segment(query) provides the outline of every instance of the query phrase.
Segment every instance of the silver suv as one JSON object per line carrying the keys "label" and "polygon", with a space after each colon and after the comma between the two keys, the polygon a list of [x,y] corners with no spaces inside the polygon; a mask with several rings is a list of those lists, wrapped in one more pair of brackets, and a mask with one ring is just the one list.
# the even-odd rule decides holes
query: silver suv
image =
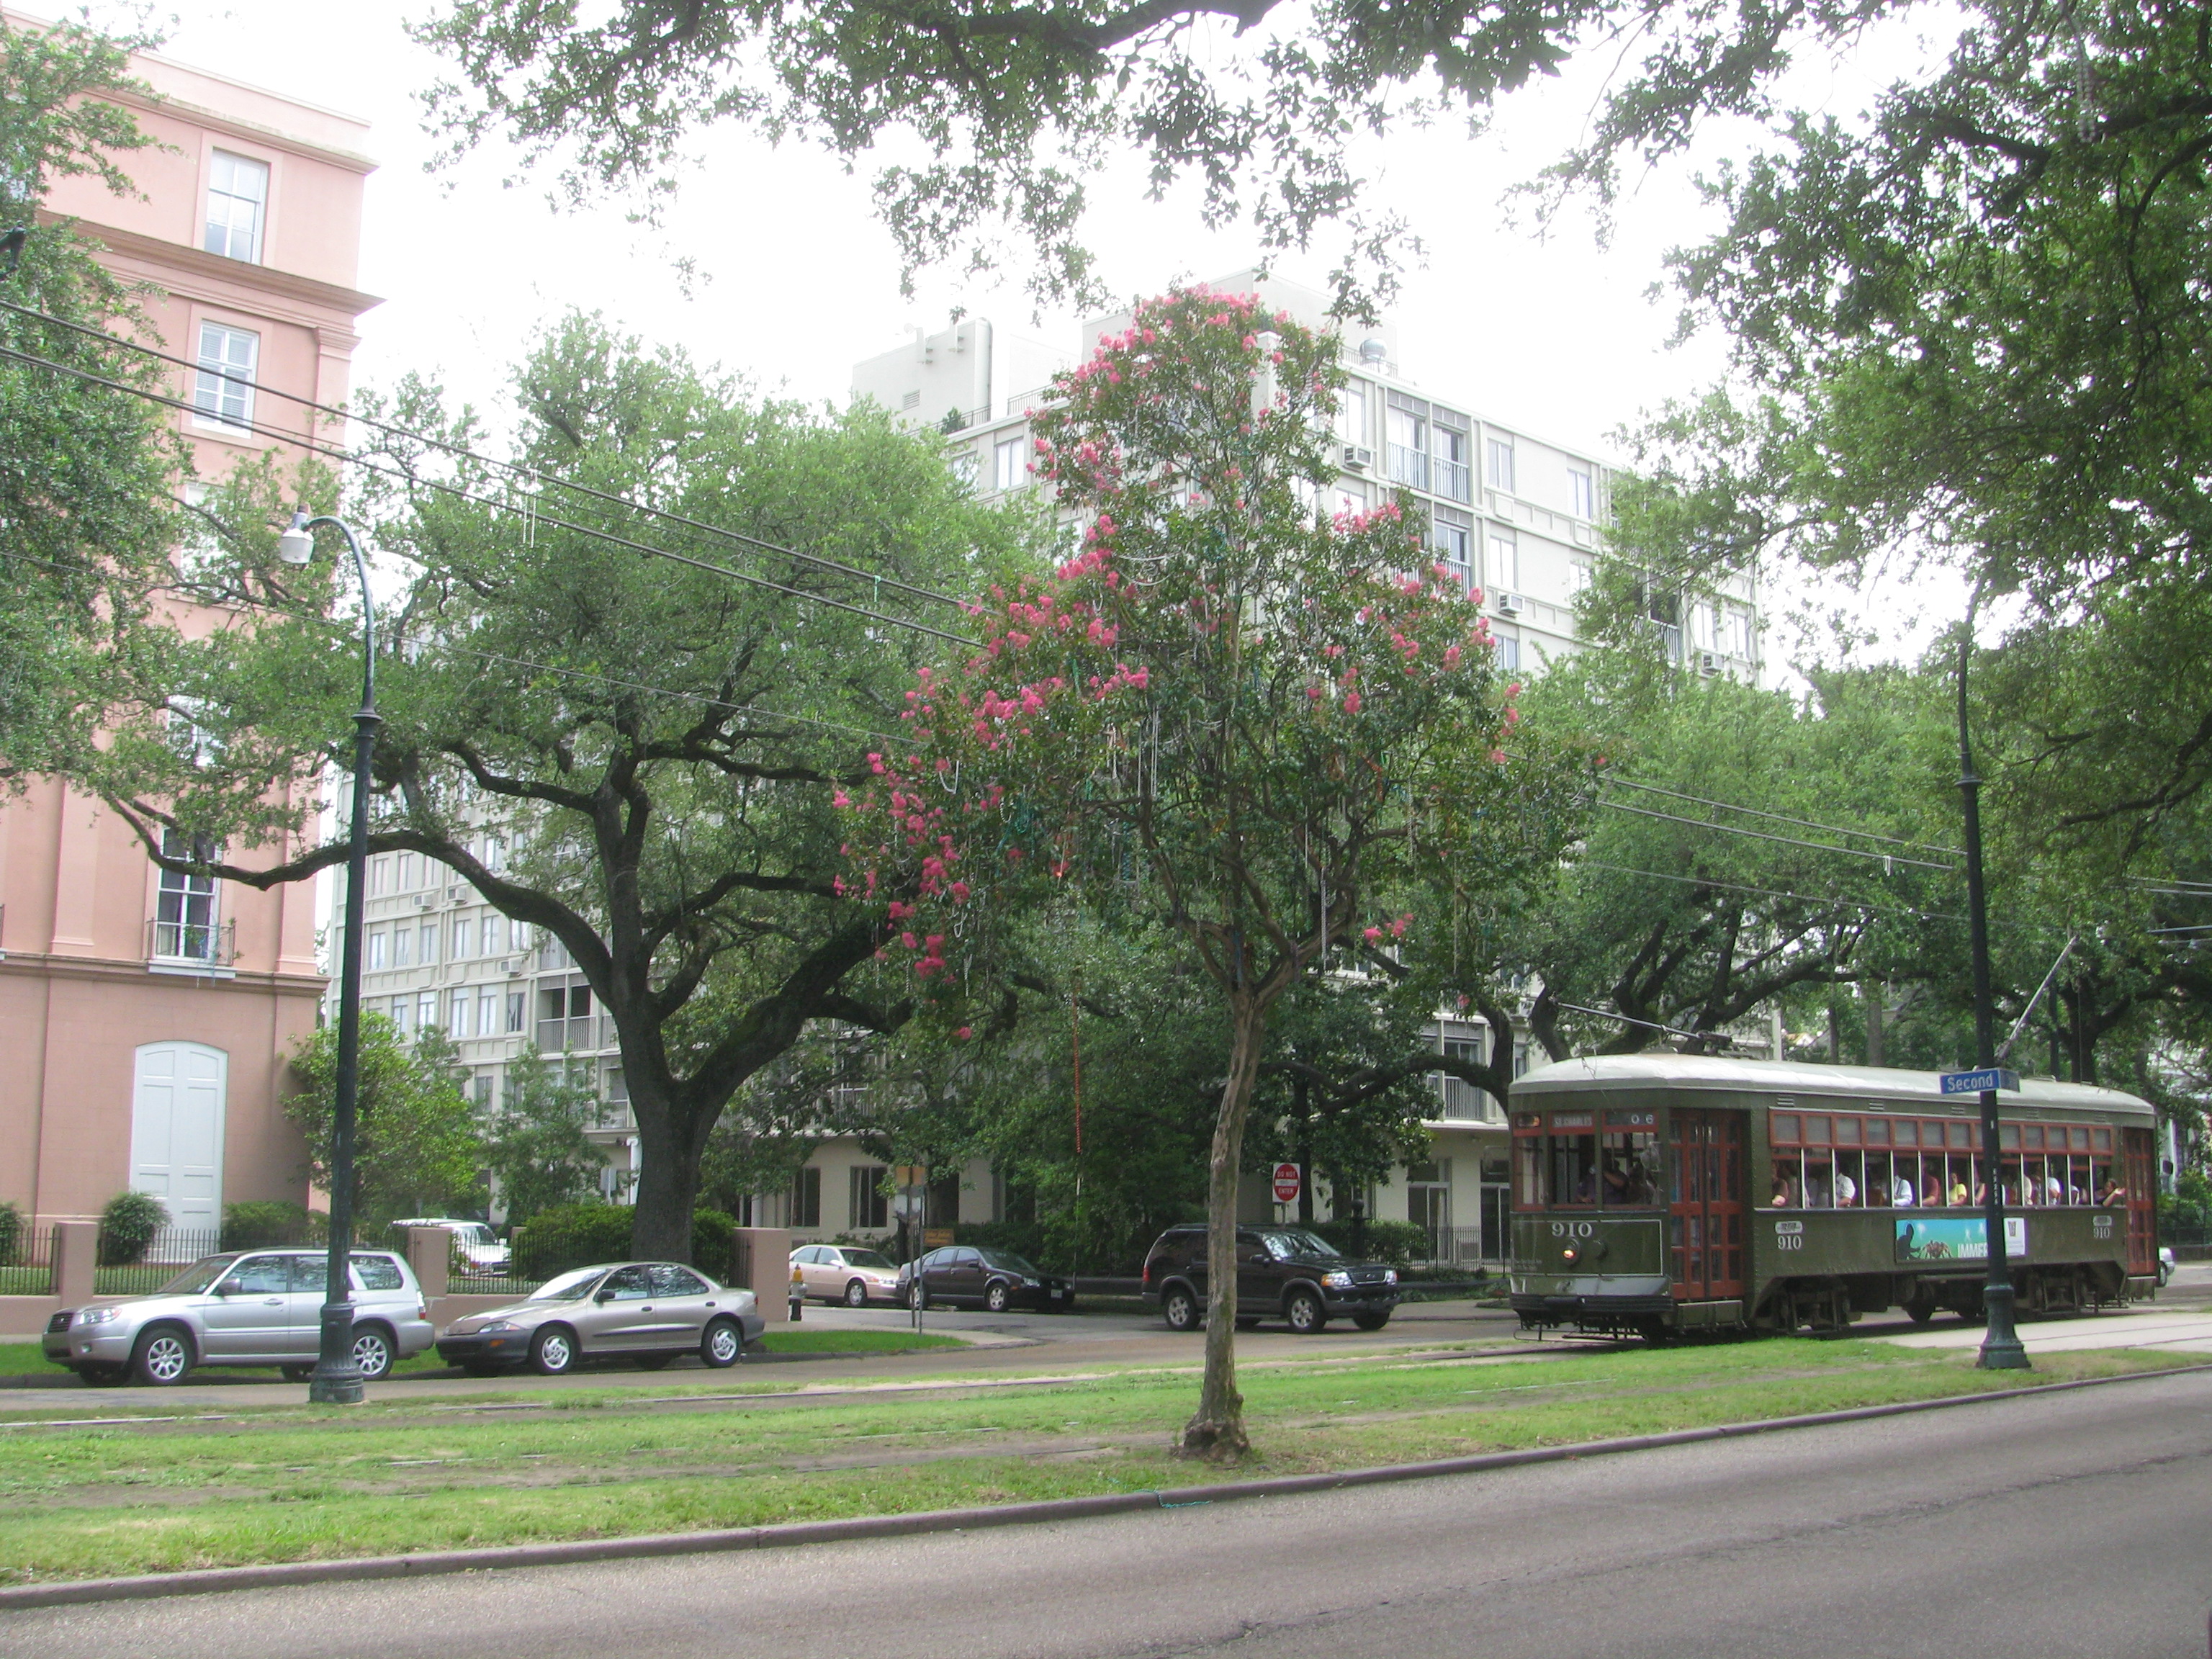
{"label": "silver suv", "polygon": [[[318,1354],[328,1259],[326,1252],[265,1250],[204,1257],[153,1294],[60,1310],[51,1317],[41,1340],[44,1355],[91,1383],[116,1383],[130,1377],[157,1387],[178,1383],[197,1365],[277,1365],[295,1382],[311,1376]],[[366,1379],[381,1379],[397,1362],[427,1350],[435,1335],[417,1282],[402,1256],[374,1250],[352,1253],[350,1275],[355,1310],[353,1356]]]}

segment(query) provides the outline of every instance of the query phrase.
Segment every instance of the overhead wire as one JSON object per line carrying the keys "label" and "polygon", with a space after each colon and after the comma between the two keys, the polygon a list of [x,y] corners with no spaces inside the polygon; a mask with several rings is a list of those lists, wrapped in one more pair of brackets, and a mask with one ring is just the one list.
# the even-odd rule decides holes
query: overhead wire
{"label": "overhead wire", "polygon": [[1965,856],[1960,849],[1941,844],[1890,836],[1708,798],[1607,774],[1600,775],[1600,783],[1655,793],[1683,801],[1828,833],[1944,853],[1954,858]]}
{"label": "overhead wire", "polygon": [[1956,866],[1886,853],[1814,842],[1637,806],[1624,802],[1600,799],[1595,805],[1644,817],[1782,844],[1851,856],[1890,865],[1905,865],[1955,874]]}
{"label": "overhead wire", "polygon": [[227,384],[246,386],[328,416],[422,444],[457,458],[477,461],[577,495],[855,578],[879,588],[889,588],[961,609],[965,603],[957,597],[770,541],[663,507],[656,507],[481,452],[362,413],[338,408],[222,368],[208,366],[149,345],[0,298],[0,308],[35,319],[195,373],[212,374]]}
{"label": "overhead wire", "polygon": [[[529,510],[532,521],[804,600],[939,639],[964,648],[973,647],[973,641],[930,625],[780,583],[769,579],[532,509]],[[495,510],[520,513],[514,504],[441,480],[414,474],[337,446],[248,420],[223,423]],[[197,404],[0,344],[0,356],[189,413],[204,414]]]}
{"label": "overhead wire", "polygon": [[1923,920],[1936,920],[1963,923],[1965,918],[1903,906],[1881,905],[1844,897],[1820,898],[1787,891],[1701,878],[1638,869],[1597,860],[1584,859],[1577,861],[1581,866],[1610,870],[1617,872],[1698,886],[1771,896],[1813,905],[1838,905],[1876,914],[1899,915]]}

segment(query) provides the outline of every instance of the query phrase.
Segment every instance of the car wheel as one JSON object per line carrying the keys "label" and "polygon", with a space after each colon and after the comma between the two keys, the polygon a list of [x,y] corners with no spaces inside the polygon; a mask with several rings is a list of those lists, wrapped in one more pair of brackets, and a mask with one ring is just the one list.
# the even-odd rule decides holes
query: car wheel
{"label": "car wheel", "polygon": [[1328,1316],[1320,1297],[1310,1290],[1299,1290],[1292,1294],[1286,1304],[1285,1312],[1291,1329],[1297,1334],[1318,1334],[1328,1323]]}
{"label": "car wheel", "polygon": [[656,1371],[664,1369],[671,1364],[675,1355],[665,1353],[636,1355],[635,1361],[640,1369]]}
{"label": "car wheel", "polygon": [[1362,1312],[1353,1316],[1354,1323],[1360,1329],[1365,1331],[1379,1331],[1388,1324],[1390,1316],[1389,1311],[1378,1312]]}
{"label": "car wheel", "polygon": [[2157,1283],[2160,1288],[2165,1287],[2169,1281],[2172,1271],[2170,1265],[2161,1261],[2157,1268]]}
{"label": "car wheel", "polygon": [[1004,1281],[994,1281],[987,1287],[984,1301],[986,1310],[994,1314],[1004,1313],[1009,1306],[1011,1297],[1009,1286]]}
{"label": "car wheel", "polygon": [[364,1382],[381,1381],[391,1374],[396,1358],[394,1340],[390,1332],[380,1325],[356,1328],[353,1340],[352,1358]]}
{"label": "car wheel", "polygon": [[916,1283],[909,1287],[907,1297],[908,1308],[917,1310],[926,1310],[930,1304],[926,1285]]}
{"label": "car wheel", "polygon": [[286,1381],[296,1383],[311,1380],[316,1369],[315,1364],[311,1363],[285,1364],[281,1368],[282,1374]]}
{"label": "car wheel", "polygon": [[716,1319],[709,1323],[702,1336],[701,1358],[709,1368],[722,1369],[736,1364],[742,1357],[744,1342],[742,1332],[733,1322],[726,1319]]}
{"label": "car wheel", "polygon": [[1200,1311],[1194,1295],[1188,1287],[1179,1284],[1170,1286],[1164,1293],[1162,1304],[1163,1317],[1169,1329],[1180,1333],[1192,1331],[1200,1323]]}
{"label": "car wheel", "polygon": [[151,1386],[173,1386],[181,1382],[192,1367],[194,1358],[190,1338],[184,1331],[173,1326],[159,1326],[143,1333],[135,1346],[131,1364],[131,1372],[140,1382]]}
{"label": "car wheel", "polygon": [[558,1376],[568,1373],[574,1369],[578,1358],[575,1338],[567,1327],[556,1325],[541,1328],[533,1338],[530,1351],[530,1364],[540,1375]]}
{"label": "car wheel", "polygon": [[855,1309],[866,1308],[867,1301],[867,1289],[864,1281],[855,1279],[848,1283],[845,1290],[842,1299],[848,1306]]}

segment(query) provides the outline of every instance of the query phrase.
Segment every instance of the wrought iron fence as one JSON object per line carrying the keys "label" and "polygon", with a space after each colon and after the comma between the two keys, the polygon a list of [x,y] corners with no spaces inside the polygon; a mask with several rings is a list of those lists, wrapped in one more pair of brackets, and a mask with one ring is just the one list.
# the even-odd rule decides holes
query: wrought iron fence
{"label": "wrought iron fence", "polygon": [[98,1240],[94,1290],[100,1295],[137,1295],[153,1292],[200,1258],[222,1252],[222,1242],[219,1231],[181,1229],[168,1225],[146,1239],[113,1233],[103,1226]]}
{"label": "wrought iron fence", "polygon": [[46,1296],[55,1294],[53,1272],[58,1231],[55,1227],[37,1228],[26,1222],[0,1238],[0,1295]]}

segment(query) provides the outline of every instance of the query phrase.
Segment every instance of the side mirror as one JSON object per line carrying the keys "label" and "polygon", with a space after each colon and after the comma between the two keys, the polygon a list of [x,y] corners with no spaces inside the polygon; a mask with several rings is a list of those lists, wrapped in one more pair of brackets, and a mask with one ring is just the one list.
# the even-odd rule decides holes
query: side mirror
{"label": "side mirror", "polygon": [[237,1293],[239,1287],[235,1282],[226,1279],[216,1285],[212,1293],[219,1297],[228,1297]]}
{"label": "side mirror", "polygon": [[615,1291],[611,1289],[602,1289],[594,1295],[595,1304],[603,1304],[610,1303],[615,1298]]}

